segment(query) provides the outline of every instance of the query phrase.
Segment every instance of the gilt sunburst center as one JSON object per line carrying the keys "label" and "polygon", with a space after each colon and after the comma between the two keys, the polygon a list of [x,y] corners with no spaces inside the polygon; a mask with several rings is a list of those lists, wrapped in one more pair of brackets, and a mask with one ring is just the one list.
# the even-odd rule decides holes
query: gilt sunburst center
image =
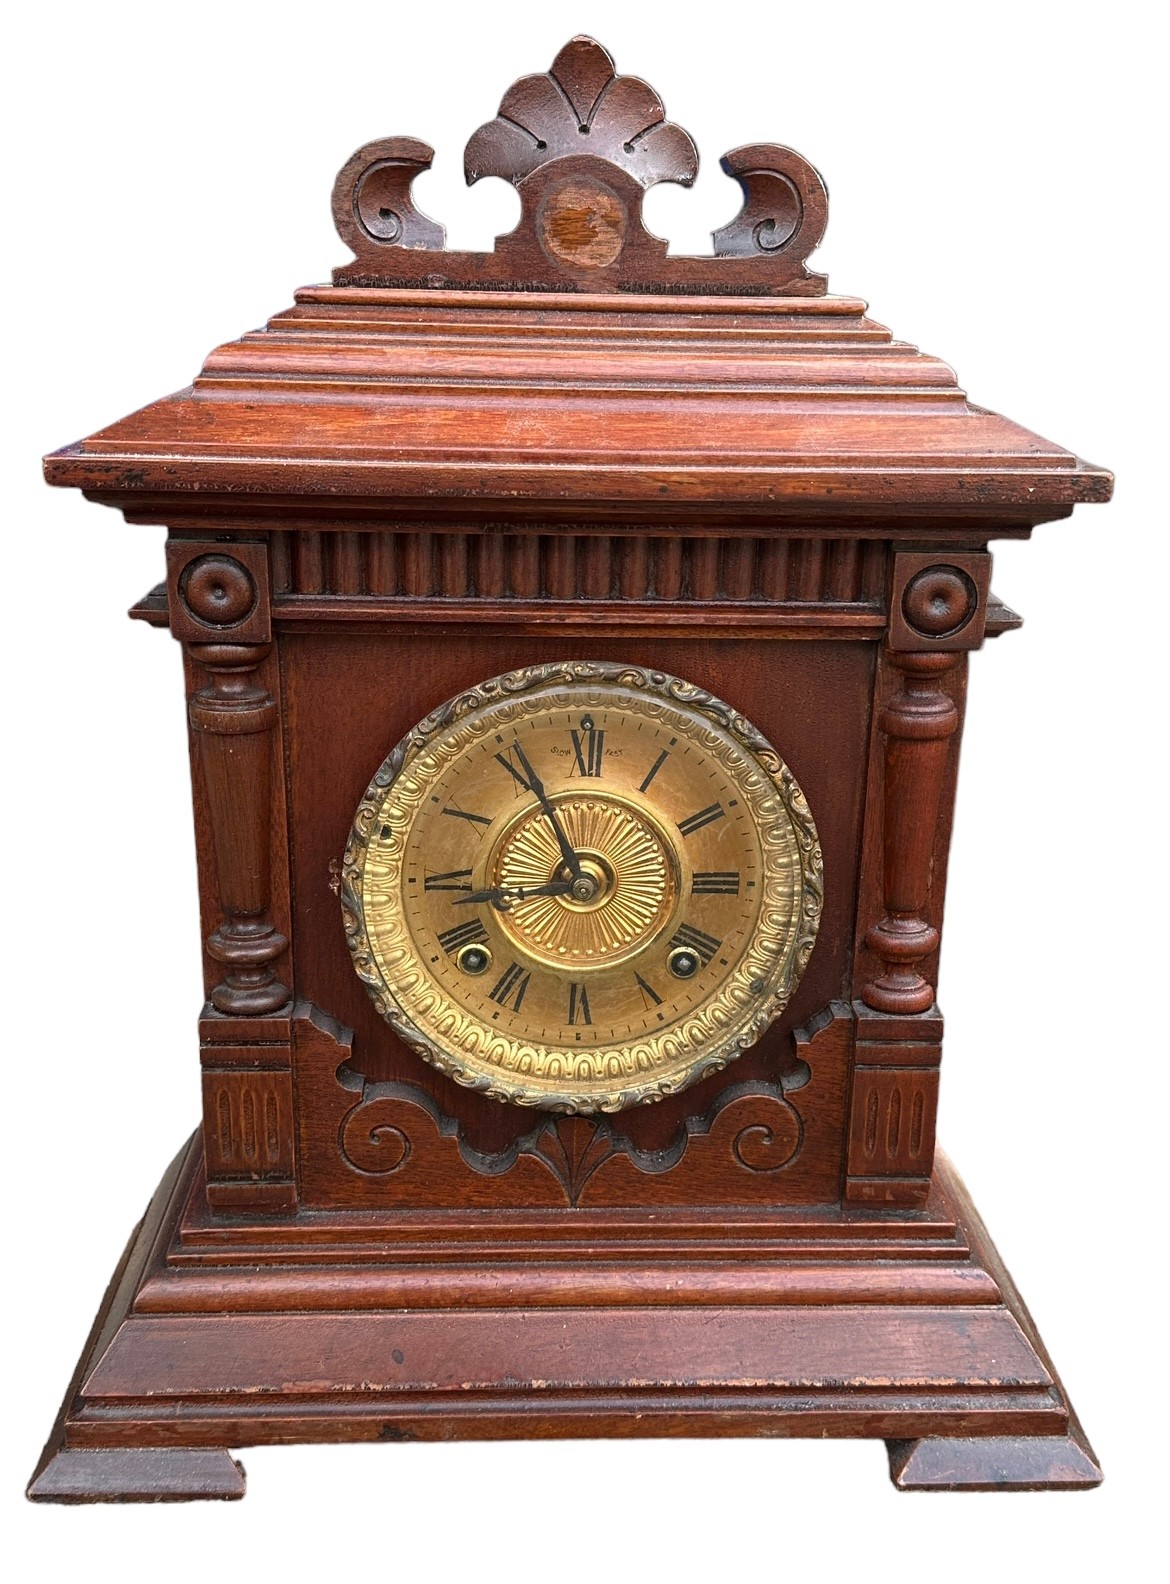
{"label": "gilt sunburst center", "polygon": [[[623,803],[606,799],[575,797],[557,801],[557,813],[568,840],[597,887],[596,896],[584,905],[570,897],[536,897],[512,904],[504,925],[529,950],[556,961],[584,967],[606,965],[638,949],[664,924],[674,896],[673,868],[663,840],[649,820]],[[551,824],[538,810],[508,833],[495,864],[496,884],[510,888],[538,888],[564,872],[564,859]]]}

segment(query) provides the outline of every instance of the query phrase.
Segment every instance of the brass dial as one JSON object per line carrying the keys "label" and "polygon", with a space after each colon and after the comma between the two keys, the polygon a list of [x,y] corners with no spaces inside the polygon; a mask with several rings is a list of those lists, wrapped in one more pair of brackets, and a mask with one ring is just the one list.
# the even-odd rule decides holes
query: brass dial
{"label": "brass dial", "polygon": [[347,935],[355,966],[383,1016],[416,1050],[459,1082],[505,1100],[570,1112],[610,1111],[673,1093],[726,1063],[755,1041],[788,1001],[813,947],[821,910],[821,858],[813,819],[792,774],[754,728],[720,701],[675,677],[614,664],[576,662],[537,667],[490,680],[439,709],[408,734],[379,770],[358,811],[345,859],[343,893]]}

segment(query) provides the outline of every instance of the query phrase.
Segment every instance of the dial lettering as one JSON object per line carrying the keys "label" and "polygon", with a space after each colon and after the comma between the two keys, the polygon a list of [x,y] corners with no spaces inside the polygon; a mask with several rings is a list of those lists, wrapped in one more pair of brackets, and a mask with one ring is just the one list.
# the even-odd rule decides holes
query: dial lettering
{"label": "dial lettering", "polygon": [[695,872],[692,881],[692,895],[739,895],[741,877],[739,871],[725,871],[723,872]]}
{"label": "dial lettering", "polygon": [[[464,810],[453,802],[442,808],[442,814],[463,819],[476,827],[480,826],[487,827],[491,825],[492,821],[491,817]],[[482,839],[482,833],[477,828],[476,835],[478,840]]]}
{"label": "dial lettering", "polygon": [[532,975],[516,963],[512,963],[504,972],[489,994],[489,998],[503,1008],[511,1007],[514,1012],[519,1012]]}
{"label": "dial lettering", "polygon": [[474,919],[452,927],[438,934],[438,941],[446,953],[453,954],[464,946],[486,942],[489,937],[484,924],[478,919]]}
{"label": "dial lettering", "polygon": [[519,796],[523,792],[532,792],[535,788],[536,776],[520,745],[514,744],[503,752],[498,752],[493,756],[513,778],[518,788],[515,795]]}
{"label": "dial lettering", "polygon": [[582,718],[581,730],[571,729],[571,738],[575,763],[570,770],[570,775],[577,774],[583,777],[601,777],[605,731],[594,726],[591,717]]}
{"label": "dial lettering", "polygon": [[680,832],[683,836],[689,836],[711,823],[725,817],[725,811],[721,803],[715,803],[699,811],[680,822],[678,827]]}
{"label": "dial lettering", "polygon": [[639,791],[645,793],[670,755],[668,750],[662,750],[639,786]]}
{"label": "dial lettering", "polygon": [[[793,927],[809,913],[805,889],[768,884],[772,875],[820,872],[804,855],[818,851],[811,821],[792,817],[782,797],[769,798],[769,779],[785,788],[748,739],[729,744],[678,686],[649,673],[644,686],[630,687],[623,670],[600,663],[557,670],[544,699],[532,687],[489,689],[477,707],[426,727],[426,750],[403,765],[389,758],[354,848],[369,858],[355,895],[367,919],[368,947],[355,955],[360,977],[377,969],[390,1022],[397,1004],[435,1059],[524,1104],[584,1109],[675,1092],[714,1059],[730,1058],[774,987],[792,982],[793,959],[766,930],[786,900]],[[809,932],[791,927],[787,937],[802,942]]]}
{"label": "dial lettering", "polygon": [[688,925],[682,925],[668,943],[673,948],[693,952],[705,966],[722,945],[722,941]]}
{"label": "dial lettering", "polygon": [[644,1005],[648,1011],[651,1006],[661,1006],[664,1000],[641,975],[635,971],[634,978],[642,995]]}
{"label": "dial lettering", "polygon": [[572,983],[569,988],[568,1017],[567,1022],[570,1027],[575,1026],[579,1020],[583,1025],[591,1025],[592,1021],[586,987],[582,984]]}
{"label": "dial lettering", "polygon": [[426,872],[424,882],[424,891],[471,891],[472,869],[457,871],[436,873]]}

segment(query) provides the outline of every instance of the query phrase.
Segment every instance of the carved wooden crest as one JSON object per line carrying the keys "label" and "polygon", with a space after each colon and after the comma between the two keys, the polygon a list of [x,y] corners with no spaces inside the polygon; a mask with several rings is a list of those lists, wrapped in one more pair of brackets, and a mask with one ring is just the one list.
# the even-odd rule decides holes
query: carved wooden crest
{"label": "carved wooden crest", "polygon": [[806,260],[822,239],[827,221],[827,192],[818,172],[793,150],[770,144],[747,145],[725,154],[721,166],[743,189],[740,214],[714,233],[714,256],[668,257],[666,242],[644,229],[641,203],[646,189],[663,180],[690,186],[698,170],[698,153],[687,131],[669,121],[655,91],[639,78],[617,75],[612,59],[599,43],[582,35],[564,46],[548,72],[521,78],[505,94],[496,118],[475,131],[464,152],[467,183],[496,175],[514,184],[522,200],[522,214],[515,231],[497,239],[493,253],[447,252],[443,227],[417,210],[410,192],[414,179],[431,165],[434,151],[418,139],[397,136],[369,143],[354,154],[336,178],[332,208],[339,233],[357,257],[334,271],[334,284],[368,287],[414,287],[767,295],[822,295],[828,280],[808,270]]}

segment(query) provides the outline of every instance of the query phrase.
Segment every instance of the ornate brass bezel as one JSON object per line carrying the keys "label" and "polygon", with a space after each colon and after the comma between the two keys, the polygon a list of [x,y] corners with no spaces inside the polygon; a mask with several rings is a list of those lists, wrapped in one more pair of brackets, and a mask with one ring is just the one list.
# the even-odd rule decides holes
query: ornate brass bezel
{"label": "ornate brass bezel", "polygon": [[[810,809],[790,769],[754,726],[728,704],[690,683],[660,671],[610,662],[574,661],[533,666],[492,678],[442,704],[408,732],[379,767],[358,808],[344,856],[341,898],[346,937],[356,971],[380,1014],[411,1049],[460,1084],[495,1099],[562,1114],[612,1112],[671,1096],[723,1067],[755,1042],[787,1005],[812,952],[823,907],[823,855]],[[750,942],[718,989],[694,1014],[638,1041],[638,1079],[587,1091],[538,1087],[524,1077],[533,1055],[521,1043],[469,1024],[463,1048],[446,1047],[421,1027],[405,1009],[377,958],[367,927],[363,902],[364,874],[374,823],[385,819],[389,793],[420,756],[451,738],[451,755],[460,752],[458,728],[470,715],[514,700],[522,706],[539,690],[590,683],[617,686],[657,696],[669,705],[706,718],[761,772],[748,794],[761,839],[764,899]],[[791,858],[781,857],[781,844],[768,839],[769,827],[794,838],[800,870],[796,907],[784,909],[767,899],[769,879],[792,885]],[[403,920],[403,961],[424,978]],[[506,1053],[494,1062],[478,1050],[491,1038]]]}

